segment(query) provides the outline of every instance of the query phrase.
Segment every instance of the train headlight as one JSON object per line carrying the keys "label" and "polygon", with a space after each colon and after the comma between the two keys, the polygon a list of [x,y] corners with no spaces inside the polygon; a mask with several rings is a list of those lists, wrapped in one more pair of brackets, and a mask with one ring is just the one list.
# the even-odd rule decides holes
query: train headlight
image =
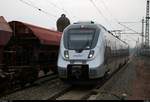
{"label": "train headlight", "polygon": [[66,51],[64,51],[64,57],[68,59],[69,59],[69,53],[66,49]]}
{"label": "train headlight", "polygon": [[88,58],[92,58],[94,55],[94,50],[91,50],[88,56]]}

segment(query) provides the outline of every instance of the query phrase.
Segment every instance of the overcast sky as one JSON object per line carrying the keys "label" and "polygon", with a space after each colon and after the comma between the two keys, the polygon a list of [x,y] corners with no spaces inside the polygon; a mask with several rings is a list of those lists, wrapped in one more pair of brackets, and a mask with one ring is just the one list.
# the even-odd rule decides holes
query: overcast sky
{"label": "overcast sky", "polygon": [[[84,21],[91,20],[95,21],[105,26],[107,29],[112,30],[116,29],[127,30],[118,24],[117,25],[117,21],[122,22],[136,22],[138,23],[133,23],[127,24],[129,23],[123,23],[127,26],[137,31],[137,32],[141,32],[141,25],[140,21],[144,16],[145,18],[146,0],[92,0],[96,5],[97,9],[94,6],[91,1],[91,0],[22,0],[24,1],[43,10],[45,13],[39,11],[35,8],[33,8],[19,0],[0,0],[0,15],[5,17],[7,21],[17,20],[18,21],[22,21],[36,25],[52,29],[56,29],[56,21],[60,16],[64,12],[71,21],[71,23],[84,20]],[[126,39],[132,46],[135,44],[135,40],[137,40],[138,36],[136,35],[124,35],[123,34],[122,39]],[[129,31],[127,32],[131,32],[133,31]]]}

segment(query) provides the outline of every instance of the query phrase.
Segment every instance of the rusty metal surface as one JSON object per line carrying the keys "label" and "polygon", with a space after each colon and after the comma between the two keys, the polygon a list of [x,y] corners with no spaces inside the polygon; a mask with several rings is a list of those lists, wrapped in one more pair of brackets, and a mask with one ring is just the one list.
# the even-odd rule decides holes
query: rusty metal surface
{"label": "rusty metal surface", "polygon": [[2,66],[2,62],[3,52],[2,54],[3,49],[4,48],[0,47],[0,69]]}
{"label": "rusty metal surface", "polygon": [[47,29],[41,27],[33,26],[35,25],[26,24],[25,22],[25,26],[26,25],[33,31],[36,36],[40,39],[41,43],[46,44],[55,44],[59,45],[61,36],[61,33],[53,30]]}
{"label": "rusty metal surface", "polygon": [[12,36],[12,31],[9,25],[6,20],[5,20],[3,16],[0,16],[0,46],[2,46],[6,45],[8,41],[9,41],[11,36]]}
{"label": "rusty metal surface", "polygon": [[[25,27],[26,30],[26,28],[30,30],[31,30],[34,35],[40,40],[41,44],[52,45],[59,45],[61,36],[61,32],[56,31],[40,27],[26,23],[18,21],[13,21],[8,23],[11,24],[13,23],[23,25],[19,27]],[[18,29],[17,27],[16,29]]]}

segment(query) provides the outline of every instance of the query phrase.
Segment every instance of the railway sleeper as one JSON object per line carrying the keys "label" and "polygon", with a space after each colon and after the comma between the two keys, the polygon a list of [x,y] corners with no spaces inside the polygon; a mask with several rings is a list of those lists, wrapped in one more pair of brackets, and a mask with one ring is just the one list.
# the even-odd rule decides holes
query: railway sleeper
{"label": "railway sleeper", "polygon": [[32,84],[37,78],[38,77],[38,73],[37,69],[34,68],[36,67],[23,66],[25,67],[21,66],[20,67],[18,66],[14,67],[16,66],[9,66],[9,69],[7,73],[9,77],[8,82],[9,80],[10,85],[9,83],[9,88],[12,89],[18,86],[19,84],[22,88],[23,87],[28,83]]}

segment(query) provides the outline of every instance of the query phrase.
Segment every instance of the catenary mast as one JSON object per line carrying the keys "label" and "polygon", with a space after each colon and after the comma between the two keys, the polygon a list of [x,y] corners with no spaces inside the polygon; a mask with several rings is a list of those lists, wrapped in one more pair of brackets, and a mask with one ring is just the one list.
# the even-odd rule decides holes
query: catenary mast
{"label": "catenary mast", "polygon": [[145,33],[145,44],[146,48],[149,48],[149,18],[150,20],[149,13],[149,0],[147,0],[146,13],[146,20]]}

